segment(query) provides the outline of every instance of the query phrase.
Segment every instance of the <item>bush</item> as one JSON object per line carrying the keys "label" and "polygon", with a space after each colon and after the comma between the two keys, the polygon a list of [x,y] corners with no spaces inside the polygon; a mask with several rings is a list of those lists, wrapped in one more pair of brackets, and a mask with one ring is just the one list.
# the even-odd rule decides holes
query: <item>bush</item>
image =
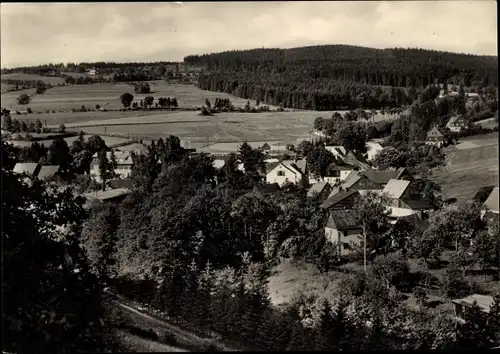
{"label": "bush", "polygon": [[31,99],[27,94],[22,94],[17,98],[18,104],[25,105],[30,103]]}
{"label": "bush", "polygon": [[468,279],[464,277],[462,271],[455,267],[451,265],[446,271],[441,283],[441,294],[446,297],[451,299],[460,298],[470,295],[474,293],[481,293],[481,288],[477,283],[469,281]]}
{"label": "bush", "polygon": [[407,260],[400,251],[376,257],[372,265],[371,271],[375,277],[383,281],[388,287],[392,285],[399,289],[405,289],[408,285],[408,280],[410,276],[410,268]]}
{"label": "bush", "polygon": [[30,114],[32,113],[32,111],[30,107],[27,108],[27,113]]}
{"label": "bush", "polygon": [[166,332],[159,334],[159,340],[161,343],[174,346],[178,344],[178,342],[176,337],[174,334]]}

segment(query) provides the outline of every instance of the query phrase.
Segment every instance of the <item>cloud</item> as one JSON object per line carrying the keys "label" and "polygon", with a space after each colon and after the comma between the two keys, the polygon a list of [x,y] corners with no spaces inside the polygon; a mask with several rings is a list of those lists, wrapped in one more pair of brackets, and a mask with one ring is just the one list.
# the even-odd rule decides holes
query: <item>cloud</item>
{"label": "cloud", "polygon": [[380,48],[401,46],[490,55],[497,55],[497,30],[496,1],[466,1],[314,2],[261,2],[173,3],[1,3],[1,67],[9,67],[53,62],[110,61],[180,61],[186,55],[237,49],[301,46],[320,44],[349,44]]}

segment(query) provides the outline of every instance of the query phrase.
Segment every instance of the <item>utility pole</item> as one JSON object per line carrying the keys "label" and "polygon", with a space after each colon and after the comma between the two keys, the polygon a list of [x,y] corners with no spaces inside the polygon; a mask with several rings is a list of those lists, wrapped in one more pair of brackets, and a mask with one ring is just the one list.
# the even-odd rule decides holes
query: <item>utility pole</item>
{"label": "utility pole", "polygon": [[364,241],[363,242],[364,260],[364,273],[366,276],[367,272],[367,260],[366,253],[367,249],[366,244],[366,233],[364,229],[363,231],[363,237]]}

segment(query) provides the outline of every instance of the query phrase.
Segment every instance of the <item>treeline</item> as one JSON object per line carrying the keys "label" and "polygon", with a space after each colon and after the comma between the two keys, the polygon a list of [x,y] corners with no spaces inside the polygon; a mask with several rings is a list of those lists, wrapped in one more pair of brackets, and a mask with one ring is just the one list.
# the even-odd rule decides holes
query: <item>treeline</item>
{"label": "treeline", "polygon": [[13,91],[22,90],[36,88],[37,90],[36,94],[41,94],[45,92],[45,90],[52,87],[52,84],[43,82],[44,81],[38,80],[31,80],[9,79],[2,79],[1,82],[5,84],[15,86],[10,90]]}
{"label": "treeline", "polygon": [[63,63],[55,64],[51,63],[42,65],[12,68],[5,68],[1,70],[1,74],[7,74],[17,72],[22,72],[30,74],[47,75],[55,71],[57,72],[66,71],[66,72],[83,73],[88,69],[95,68],[104,73],[112,73],[117,70],[124,70],[130,68],[143,68],[151,70],[159,66],[175,66],[179,64],[176,62],[132,62],[126,63],[104,62],[83,62],[81,63]]}
{"label": "treeline", "polygon": [[203,89],[224,92],[248,99],[258,99],[269,104],[302,109],[324,110],[365,108],[374,109],[409,104],[415,99],[416,92],[431,84],[447,82],[468,87],[474,84],[485,87],[498,84],[497,57],[476,56],[415,49],[389,49],[381,50],[368,48],[347,46],[315,46],[290,49],[260,49],[241,51],[233,51],[197,56],[188,56],[184,58],[185,64],[207,68],[207,72],[198,79],[198,86]]}

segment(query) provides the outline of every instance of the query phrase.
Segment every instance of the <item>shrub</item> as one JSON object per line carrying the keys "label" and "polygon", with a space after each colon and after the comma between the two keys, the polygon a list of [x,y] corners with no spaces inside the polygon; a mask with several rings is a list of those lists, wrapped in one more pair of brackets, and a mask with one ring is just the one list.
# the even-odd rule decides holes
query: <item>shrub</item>
{"label": "shrub", "polygon": [[31,99],[27,94],[22,94],[17,98],[18,104],[25,105],[30,103]]}
{"label": "shrub", "polygon": [[27,108],[27,113],[30,114],[32,113],[32,111],[30,107]]}
{"label": "shrub", "polygon": [[374,276],[383,281],[389,288],[391,284],[399,289],[407,287],[410,274],[410,268],[407,259],[401,254],[403,253],[399,251],[392,253],[376,257],[373,263],[371,270]]}
{"label": "shrub", "polygon": [[441,283],[441,294],[451,299],[456,298],[461,298],[470,295],[474,293],[481,292],[481,288],[479,287],[477,283],[469,281],[468,279],[464,277],[463,272],[459,269],[453,266],[448,267],[444,276]]}

